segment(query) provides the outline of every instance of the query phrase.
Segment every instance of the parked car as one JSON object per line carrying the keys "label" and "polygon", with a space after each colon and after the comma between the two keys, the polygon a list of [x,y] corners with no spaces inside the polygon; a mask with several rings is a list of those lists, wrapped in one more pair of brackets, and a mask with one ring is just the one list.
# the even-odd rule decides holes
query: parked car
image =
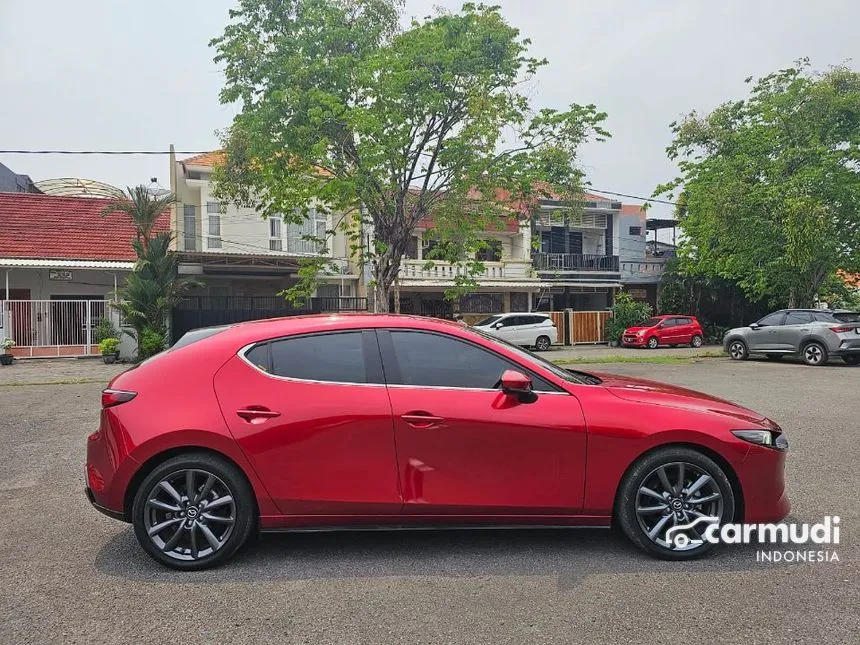
{"label": "parked car", "polygon": [[538,351],[548,351],[552,345],[558,342],[558,332],[550,317],[543,314],[529,313],[511,313],[491,316],[475,324],[474,328],[519,346],[533,347]]}
{"label": "parked car", "polygon": [[731,329],[725,334],[723,343],[725,351],[735,360],[746,360],[750,354],[765,354],[769,359],[778,360],[787,355],[798,355],[807,365],[818,366],[826,365],[830,357],[839,356],[849,365],[860,365],[860,313],[840,310],[802,309],[784,309],[772,313],[746,327]]}
{"label": "parked car", "polygon": [[640,325],[628,328],[622,335],[622,345],[629,347],[646,347],[650,349],[655,349],[660,345],[668,345],[673,347],[682,344],[689,344],[693,347],[700,347],[703,342],[704,333],[698,320],[692,316],[668,315],[661,315],[650,318]]}
{"label": "parked car", "polygon": [[388,315],[300,316],[245,323],[200,334],[195,342],[162,353],[115,377],[102,394],[100,426],[87,440],[86,493],[93,506],[107,515],[131,523],[141,547],[158,562],[180,570],[201,569],[226,562],[256,531],[469,525],[620,526],[635,545],[660,558],[685,559],[703,554],[711,545],[694,532],[685,546],[667,538],[669,528],[705,514],[725,521],[777,522],[790,511],[783,475],[787,441],[778,425],[754,411],[686,389],[627,377],[567,370],[514,345],[459,324],[425,318]]}

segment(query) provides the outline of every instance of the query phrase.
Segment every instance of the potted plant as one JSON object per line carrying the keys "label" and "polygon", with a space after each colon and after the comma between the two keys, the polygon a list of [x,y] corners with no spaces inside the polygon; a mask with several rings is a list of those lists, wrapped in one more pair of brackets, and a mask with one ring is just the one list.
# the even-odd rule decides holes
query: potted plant
{"label": "potted plant", "polygon": [[11,338],[5,337],[0,344],[0,349],[2,349],[2,353],[0,353],[0,364],[5,365],[11,365],[14,360],[10,350],[15,346],[15,342]]}
{"label": "potted plant", "polygon": [[105,364],[113,364],[119,359],[119,351],[120,339],[116,338],[110,337],[109,338],[105,338],[99,342],[99,349]]}

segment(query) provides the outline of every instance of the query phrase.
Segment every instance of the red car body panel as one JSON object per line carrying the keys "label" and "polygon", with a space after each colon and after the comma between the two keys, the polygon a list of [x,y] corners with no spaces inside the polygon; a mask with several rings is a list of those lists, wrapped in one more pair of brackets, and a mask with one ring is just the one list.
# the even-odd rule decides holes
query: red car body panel
{"label": "red car body panel", "polygon": [[[348,315],[297,317],[240,324],[181,349],[173,350],[116,377],[109,387],[138,393],[131,401],[103,409],[99,430],[88,440],[87,479],[92,501],[104,511],[128,520],[129,501],[143,472],[168,451],[191,448],[210,449],[232,460],[246,475],[255,493],[263,529],[324,526],[412,524],[501,524],[608,525],[620,480],[633,462],[649,450],[667,444],[695,444],[725,464],[738,485],[746,521],[776,521],[789,512],[783,477],[785,453],[735,438],[730,429],[777,428],[771,421],[745,408],[692,391],[643,380],[603,375],[600,386],[569,382],[537,362],[526,362],[521,352],[477,334],[462,325],[405,316]],[[376,384],[341,384],[276,377],[263,372],[238,355],[242,348],[259,341],[312,332],[373,328],[425,330],[458,337],[490,350],[557,386],[558,393],[538,393],[536,402],[526,404],[500,391]],[[251,408],[279,414],[249,421],[236,412]],[[436,417],[426,422],[415,414]]]}
{"label": "red car body panel", "polygon": [[[651,326],[634,326],[626,329],[622,335],[622,346],[642,347],[647,345],[649,338],[657,337],[659,345],[674,345],[691,343],[694,336],[704,337],[702,328],[698,320],[694,316],[678,315],[662,315],[652,317],[661,321]],[[690,324],[674,325],[667,327],[663,326],[666,319],[678,319],[681,318],[691,320]],[[638,332],[646,332],[641,334]]]}

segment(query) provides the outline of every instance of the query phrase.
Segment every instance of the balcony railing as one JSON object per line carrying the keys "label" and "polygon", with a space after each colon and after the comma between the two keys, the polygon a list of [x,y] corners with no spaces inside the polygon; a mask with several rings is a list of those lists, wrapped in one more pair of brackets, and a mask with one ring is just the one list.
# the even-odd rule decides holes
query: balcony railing
{"label": "balcony railing", "polygon": [[[428,260],[419,260],[407,259],[402,262],[399,275],[400,280],[453,280],[459,275],[467,275],[466,267],[461,267],[447,262],[435,261],[428,265]],[[508,279],[519,280],[532,277],[531,262],[523,260],[512,260],[499,262],[482,262],[485,271],[473,276],[477,279]]]}
{"label": "balcony railing", "polygon": [[658,276],[662,274],[665,268],[666,260],[649,260],[645,260],[629,262],[624,262],[620,265],[623,275],[642,276]]}
{"label": "balcony railing", "polygon": [[551,272],[556,271],[574,272],[579,271],[594,271],[619,272],[619,256],[614,256],[587,254],[541,253],[534,253],[532,257],[534,266],[537,271]]}

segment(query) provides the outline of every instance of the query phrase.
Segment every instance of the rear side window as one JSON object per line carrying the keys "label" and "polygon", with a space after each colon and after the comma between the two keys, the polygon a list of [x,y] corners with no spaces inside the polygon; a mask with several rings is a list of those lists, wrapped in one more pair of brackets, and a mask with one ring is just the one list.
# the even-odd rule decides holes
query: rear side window
{"label": "rear side window", "polygon": [[677,319],[676,320],[676,325],[687,325],[692,324],[692,322],[690,318],[679,318]]}
{"label": "rear side window", "polygon": [[[274,341],[270,343],[271,359],[271,371],[274,375],[299,379],[332,382],[355,383],[368,383],[368,379],[365,358],[364,345],[361,331],[302,336]],[[246,357],[254,363],[249,353]]]}
{"label": "rear side window", "polygon": [[269,343],[258,345],[247,352],[246,352],[245,356],[247,360],[260,369],[267,372],[271,371],[269,356]]}
{"label": "rear side window", "polygon": [[813,321],[813,314],[810,312],[788,312],[784,325],[790,325],[805,324]]}

